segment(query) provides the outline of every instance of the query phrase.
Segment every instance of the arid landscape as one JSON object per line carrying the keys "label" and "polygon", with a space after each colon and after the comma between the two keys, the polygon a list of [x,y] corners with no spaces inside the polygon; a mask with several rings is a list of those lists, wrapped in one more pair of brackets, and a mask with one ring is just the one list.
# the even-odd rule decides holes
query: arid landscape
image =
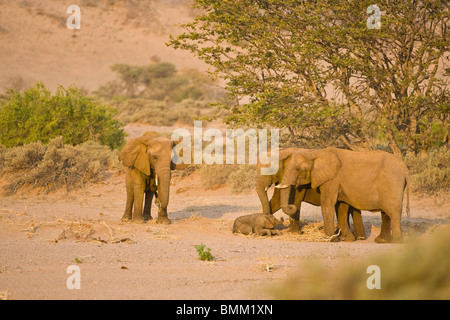
{"label": "arid landscape", "polygon": [[[120,222],[126,199],[124,175],[113,176],[102,184],[92,184],[83,189],[69,192],[60,191],[49,194],[34,192],[19,192],[13,196],[2,196],[0,204],[0,244],[0,290],[3,298],[14,299],[272,299],[270,287],[287,278],[289,274],[298,272],[302,262],[311,260],[320,262],[331,268],[347,261],[367,263],[367,258],[381,254],[394,255],[401,251],[404,244],[376,244],[373,240],[379,233],[381,222],[379,213],[363,212],[363,220],[368,239],[351,242],[329,243],[322,230],[312,227],[321,223],[320,208],[306,204],[302,206],[301,218],[306,223],[302,235],[293,235],[284,230],[283,235],[270,238],[232,234],[231,230],[234,219],[242,215],[261,212],[261,206],[255,191],[233,196],[226,184],[214,190],[205,190],[197,173],[182,178],[175,171],[172,183],[169,210],[172,225],[159,225],[151,221],[146,224],[133,224]],[[406,238],[417,237],[425,239],[447,224],[449,212],[448,198],[412,195],[411,217],[403,217],[402,227]],[[81,290],[69,290],[65,284],[69,276],[66,271],[70,265],[79,265],[81,273]],[[203,243],[211,250],[214,261],[200,261],[194,247]],[[287,223],[287,216],[279,212],[275,216],[285,218]],[[158,208],[153,205],[152,210],[154,218]],[[134,132],[146,129],[139,125]]]}
{"label": "arid landscape", "polygon": [[[301,275],[304,263],[318,263],[331,270],[347,263],[368,267],[373,256],[395,257],[402,252],[406,244],[378,244],[373,241],[380,231],[381,223],[380,214],[364,211],[362,215],[367,239],[353,242],[328,242],[324,232],[320,207],[303,204],[301,212],[302,232],[294,235],[288,232],[288,217],[280,210],[274,216],[285,219],[282,235],[273,237],[249,236],[231,233],[233,222],[238,216],[263,212],[255,188],[235,194],[226,183],[206,187],[198,171],[173,171],[168,214],[173,224],[161,225],[151,221],[144,224],[121,222],[126,200],[125,174],[119,170],[111,170],[108,178],[98,183],[86,183],[85,187],[68,191],[64,188],[47,193],[45,189],[27,187],[19,188],[13,196],[4,189],[12,176],[3,174],[0,180],[0,300],[45,299],[275,299],[284,297],[273,289],[293,276]],[[207,66],[187,52],[176,50],[165,45],[169,34],[179,32],[176,24],[189,22],[196,15],[188,0],[150,1],[144,6],[135,6],[133,1],[79,1],[82,12],[82,26],[80,30],[68,30],[65,24],[68,16],[66,9],[71,3],[59,0],[44,1],[26,0],[18,1],[0,0],[0,89],[22,90],[41,80],[53,91],[59,83],[64,86],[75,85],[90,93],[116,78],[111,66],[115,64],[144,65],[156,61],[168,61],[181,71],[188,69],[207,70]],[[411,216],[403,212],[402,227],[405,242],[415,239],[428,240],[439,230],[447,229],[450,216],[449,194],[442,192],[436,195],[411,193]],[[168,136],[176,128],[192,129],[192,125],[154,126],[150,124],[126,123],[126,141],[151,130]],[[69,289],[66,282],[71,275],[66,269],[74,264],[80,268],[81,289]],[[211,261],[200,260],[195,247],[203,243],[215,258]],[[158,209],[153,203],[152,215],[155,219]]]}

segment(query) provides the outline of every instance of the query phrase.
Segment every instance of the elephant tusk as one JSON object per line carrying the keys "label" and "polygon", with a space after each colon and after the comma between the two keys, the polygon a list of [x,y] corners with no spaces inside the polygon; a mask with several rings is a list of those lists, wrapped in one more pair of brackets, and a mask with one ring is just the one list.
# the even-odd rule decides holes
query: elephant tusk
{"label": "elephant tusk", "polygon": [[157,188],[158,186],[158,175],[156,175],[155,178],[155,184]]}
{"label": "elephant tusk", "polygon": [[285,189],[290,187],[290,185],[278,185],[276,186],[275,187],[275,188],[280,189]]}
{"label": "elephant tusk", "polygon": [[328,242],[334,242],[334,240],[338,239],[341,234],[341,230],[339,229],[338,228],[338,233],[331,236],[327,241]]}

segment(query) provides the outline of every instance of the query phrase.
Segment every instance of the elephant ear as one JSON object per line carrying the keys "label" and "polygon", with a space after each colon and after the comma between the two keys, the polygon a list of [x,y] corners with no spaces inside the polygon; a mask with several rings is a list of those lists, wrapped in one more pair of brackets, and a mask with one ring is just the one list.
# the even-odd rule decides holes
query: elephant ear
{"label": "elephant ear", "polygon": [[129,141],[124,147],[121,152],[119,156],[119,160],[122,161],[123,165],[127,167],[134,167],[146,175],[150,176],[150,165],[148,157],[146,153],[147,148],[144,142],[141,137]]}
{"label": "elephant ear", "polygon": [[176,147],[177,145],[183,141],[181,140],[179,141],[171,141],[172,157],[170,169],[173,170],[183,170],[190,166],[189,165],[182,162],[181,164],[176,164],[174,163],[178,161],[178,156],[179,156],[182,158],[184,153],[184,149],[181,149],[181,151],[179,151],[179,155],[178,154],[177,156]]}
{"label": "elephant ear", "polygon": [[324,183],[335,178],[337,175],[341,165],[339,158],[333,153],[329,151],[321,151],[315,159],[313,165],[311,172],[311,187],[314,189],[318,187]]}
{"label": "elephant ear", "polygon": [[278,157],[279,162],[279,166],[278,171],[275,177],[276,182],[281,182],[287,167],[291,159],[293,154],[297,151],[296,148],[289,148],[285,149],[280,149]]}
{"label": "elephant ear", "polygon": [[297,148],[291,148],[293,147],[289,148],[283,149],[279,151],[279,161],[284,161],[288,158],[294,153],[297,151]]}

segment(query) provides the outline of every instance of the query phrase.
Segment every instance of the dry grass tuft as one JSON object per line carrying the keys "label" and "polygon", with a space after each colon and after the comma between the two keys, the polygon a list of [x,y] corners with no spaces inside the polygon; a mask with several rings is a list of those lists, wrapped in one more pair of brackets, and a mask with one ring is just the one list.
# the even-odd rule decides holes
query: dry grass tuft
{"label": "dry grass tuft", "polygon": [[309,223],[303,222],[303,224],[301,228],[301,233],[298,237],[299,242],[300,241],[317,242],[328,242],[330,238],[330,237],[326,236],[323,229],[323,222],[319,223]]}
{"label": "dry grass tuft", "polygon": [[276,259],[272,257],[264,257],[258,259],[259,261],[257,265],[257,268],[260,270],[268,272],[272,272],[279,268],[280,266]]}
{"label": "dry grass tuft", "polygon": [[169,229],[166,227],[156,227],[148,226],[150,227],[146,227],[146,232],[150,233],[153,236],[157,239],[163,240],[168,239],[176,240],[181,238],[179,237],[174,236],[169,233]]}

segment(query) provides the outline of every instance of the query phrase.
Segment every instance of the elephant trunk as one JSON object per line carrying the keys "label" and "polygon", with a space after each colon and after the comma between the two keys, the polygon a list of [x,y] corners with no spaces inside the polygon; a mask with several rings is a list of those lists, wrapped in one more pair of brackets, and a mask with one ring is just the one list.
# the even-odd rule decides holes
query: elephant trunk
{"label": "elephant trunk", "polygon": [[163,209],[167,208],[169,200],[170,186],[171,173],[170,172],[170,164],[167,168],[163,168],[159,170],[156,170],[157,182],[158,196],[160,203],[161,208]]}
{"label": "elephant trunk", "polygon": [[264,184],[264,179],[262,175],[258,175],[255,187],[256,191],[261,203],[263,211],[263,214],[272,214],[271,210],[271,206],[269,200],[267,192],[267,187],[265,183]]}
{"label": "elephant trunk", "polygon": [[297,211],[297,207],[293,204],[289,204],[289,201],[291,193],[291,186],[287,186],[289,187],[281,188],[280,195],[280,202],[282,211],[288,215],[294,215]]}
{"label": "elephant trunk", "polygon": [[287,179],[286,174],[282,180],[281,184],[276,187],[280,189],[280,200],[281,208],[285,214],[290,215],[294,215],[297,211],[297,207],[293,204],[289,204],[290,197],[292,188],[291,189],[292,185],[295,185],[295,180],[291,179]]}

